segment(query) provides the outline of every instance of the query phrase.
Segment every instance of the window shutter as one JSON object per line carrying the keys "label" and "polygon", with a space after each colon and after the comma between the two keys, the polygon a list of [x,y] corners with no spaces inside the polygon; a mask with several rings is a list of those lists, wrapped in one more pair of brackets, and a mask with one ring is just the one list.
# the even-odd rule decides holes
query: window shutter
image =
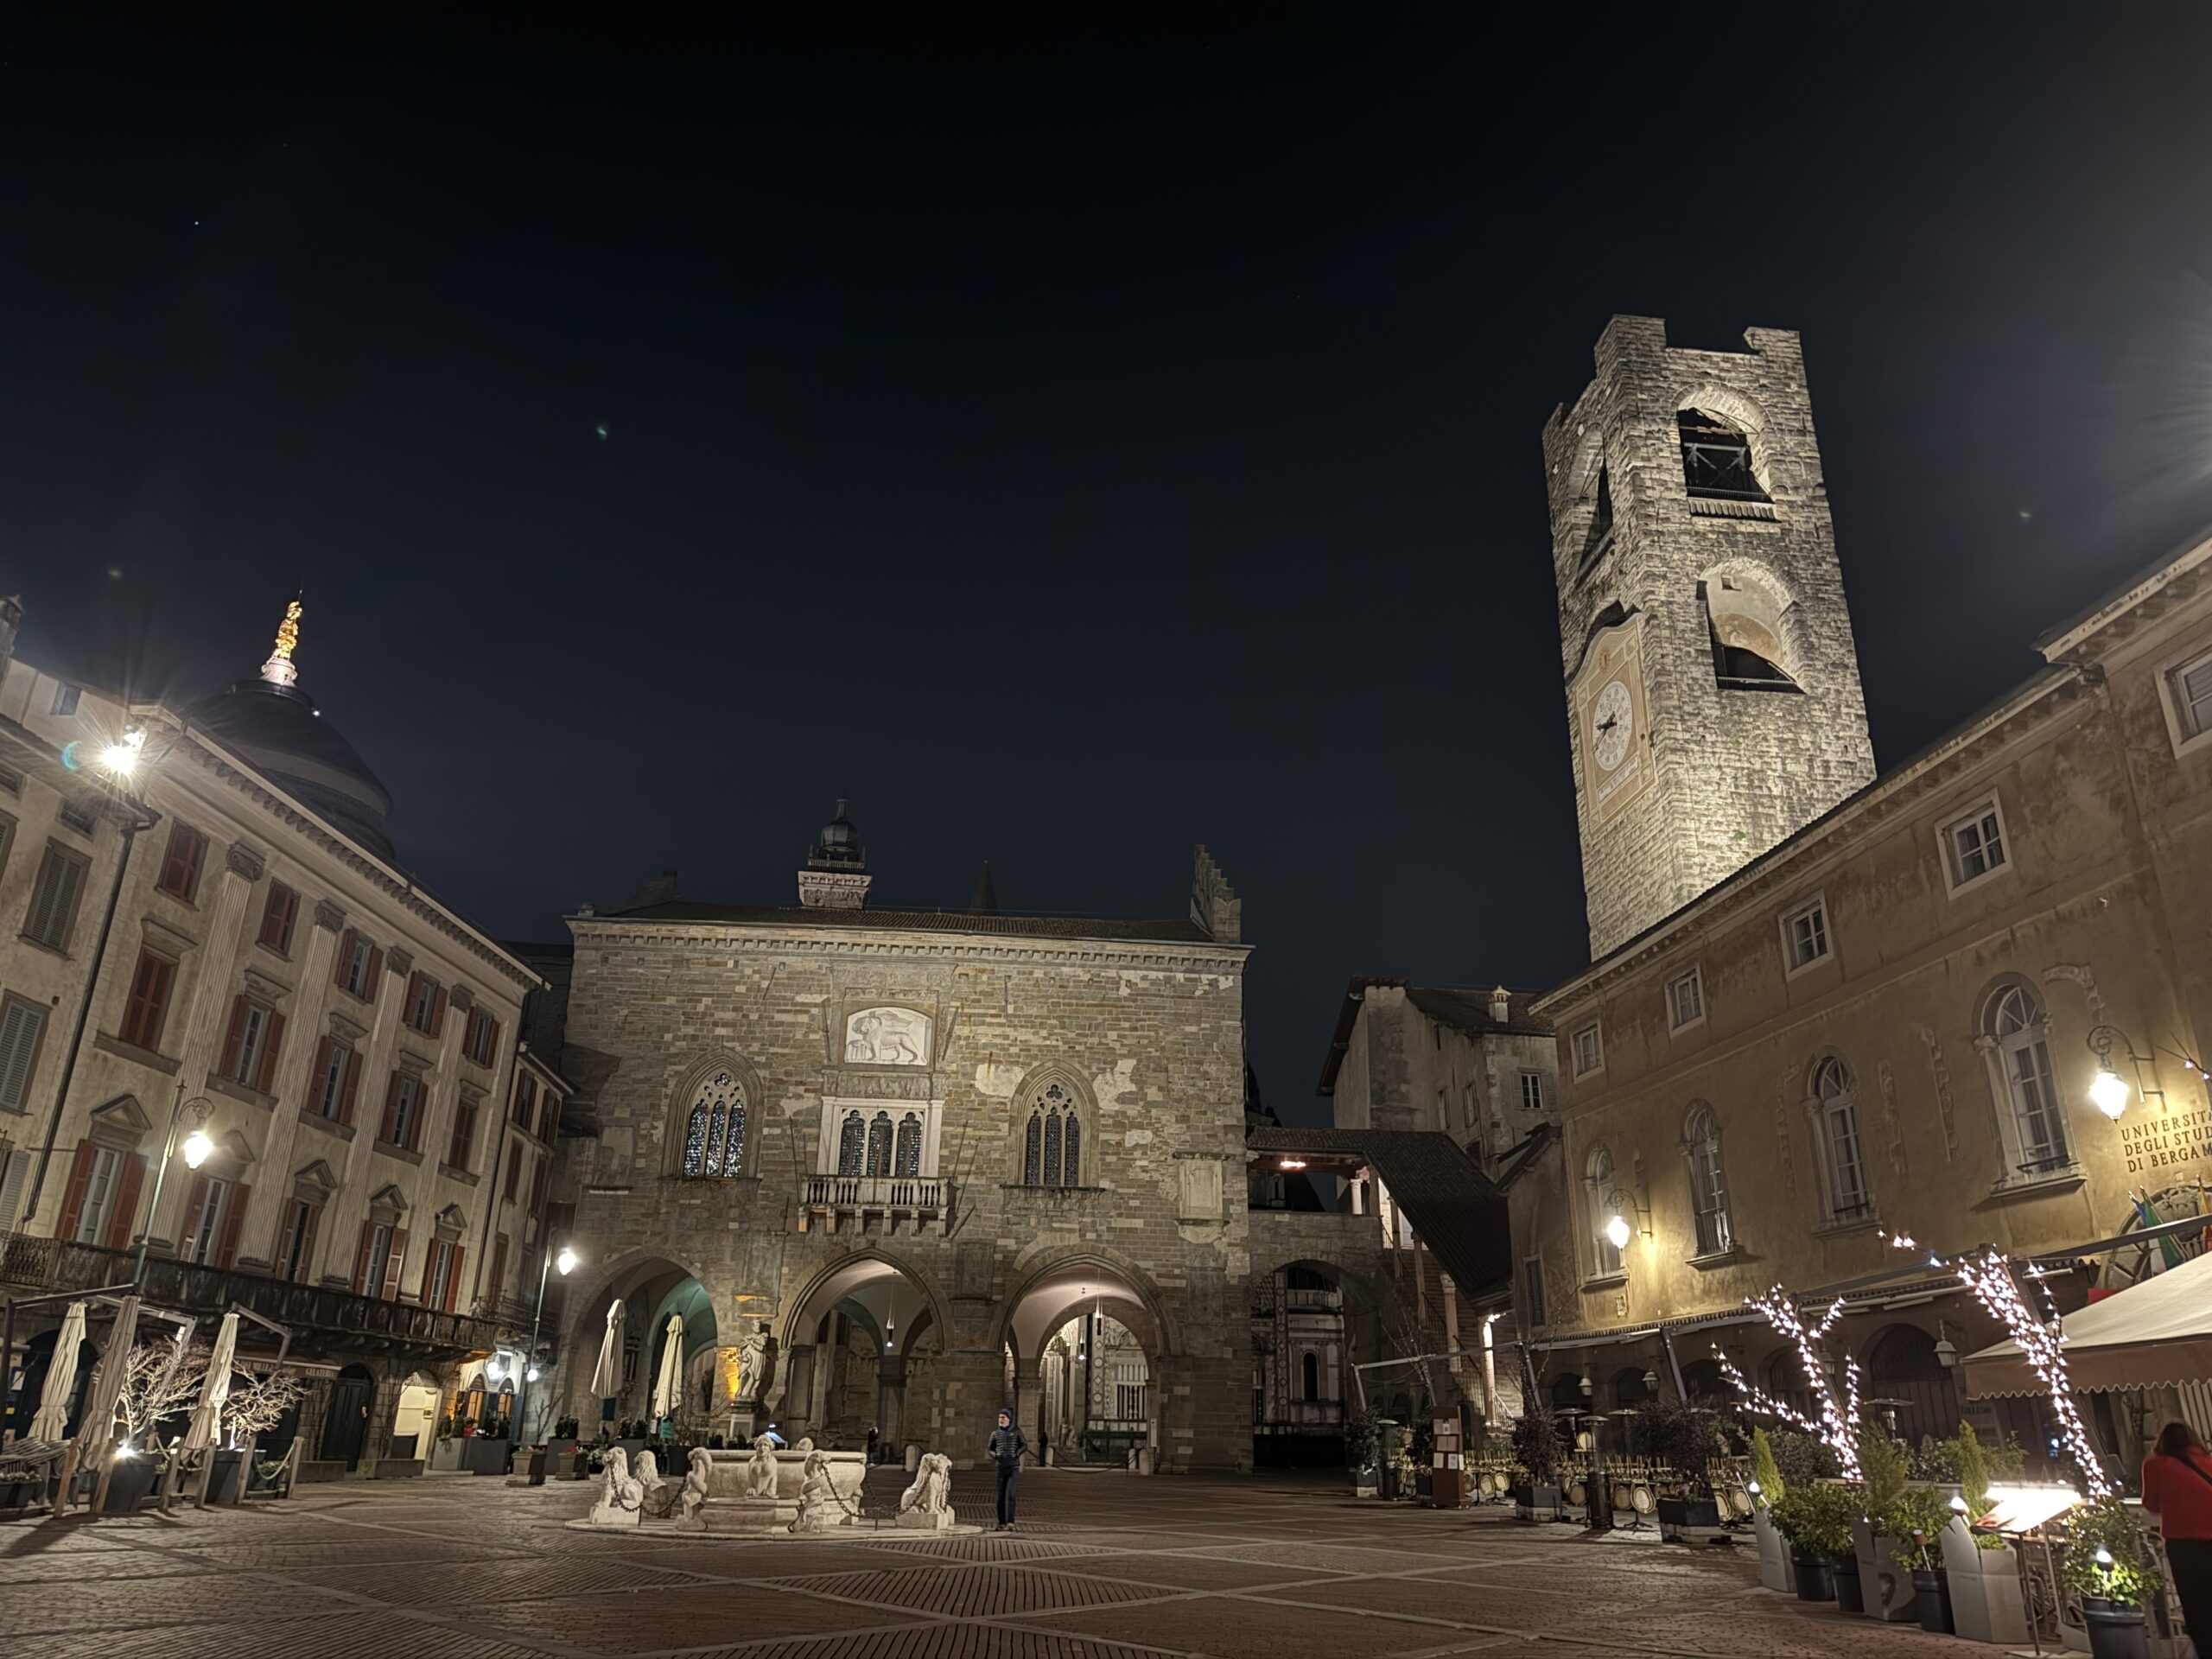
{"label": "window shutter", "polygon": [[433,1295],[436,1264],[440,1251],[439,1243],[434,1240],[428,1249],[418,1296],[424,1307],[433,1307]]}
{"label": "window shutter", "polygon": [[367,1281],[371,1268],[371,1252],[374,1238],[376,1224],[372,1219],[363,1222],[353,1282],[354,1294],[365,1295],[374,1294]]}
{"label": "window shutter", "polygon": [[509,1161],[504,1191],[504,1200],[512,1202],[517,1196],[521,1166],[524,1154],[518,1144],[515,1150],[515,1156]]}
{"label": "window shutter", "polygon": [[417,1001],[420,985],[423,976],[420,969],[409,975],[405,983],[401,1015],[403,1021],[411,1025]]}
{"label": "window shutter", "polygon": [[507,1237],[502,1234],[496,1236],[492,1264],[492,1274],[486,1287],[484,1300],[486,1305],[496,1310],[503,1291],[503,1281],[507,1253]]}
{"label": "window shutter", "polygon": [[357,937],[355,930],[348,928],[342,933],[338,950],[334,982],[342,988],[346,986],[348,969],[353,959]]}
{"label": "window shutter", "polygon": [[498,1054],[500,1023],[494,1018],[486,1017],[484,1039],[480,1049],[485,1065],[495,1065]]}
{"label": "window shutter", "polygon": [[384,954],[380,948],[371,948],[366,964],[366,981],[362,992],[363,1000],[372,1004],[377,999],[380,987],[384,959]]}
{"label": "window shutter", "polygon": [[378,1138],[388,1144],[393,1144],[396,1132],[401,1077],[400,1073],[396,1070],[391,1074],[382,1121]]}
{"label": "window shutter", "polygon": [[23,1149],[6,1153],[4,1160],[0,1160],[0,1231],[14,1230],[22,1190],[34,1160],[30,1153]]}
{"label": "window shutter", "polygon": [[318,1112],[322,1109],[325,1087],[335,1045],[333,1038],[327,1035],[318,1040],[311,1070],[308,1104]]}
{"label": "window shutter", "polygon": [[531,1214],[535,1215],[542,1205],[549,1160],[540,1160],[534,1164],[529,1205]]}
{"label": "window shutter", "polygon": [[268,1014],[267,1027],[253,1085],[257,1091],[265,1094],[271,1093],[275,1070],[282,1042],[285,1021],[282,1014],[272,1009]]}
{"label": "window shutter", "polygon": [[24,1109],[31,1064],[44,1023],[43,1013],[25,1004],[10,1002],[0,1014],[0,1109],[20,1111]]}
{"label": "window shutter", "polygon": [[435,1038],[441,1036],[448,997],[446,989],[441,986],[434,993],[431,1013],[429,1035]]}
{"label": "window shutter", "polygon": [[384,1277],[382,1298],[387,1300],[397,1300],[408,1234],[406,1230],[395,1228],[392,1232],[390,1253]]}
{"label": "window shutter", "polygon": [[106,1233],[106,1248],[120,1250],[127,1248],[135,1229],[137,1203],[148,1163],[145,1154],[128,1154],[122,1159],[116,1200],[111,1211]]}
{"label": "window shutter", "polygon": [[219,1075],[235,1082],[248,1009],[246,996],[241,994],[234,998],[233,1009],[219,1067]]}
{"label": "window shutter", "polygon": [[74,912],[85,867],[55,848],[48,848],[34,897],[26,932],[34,938],[55,949],[67,949],[67,933]]}
{"label": "window shutter", "polygon": [[233,1183],[229,1192],[227,1205],[217,1244],[213,1265],[228,1269],[235,1260],[238,1236],[247,1209],[251,1189],[249,1184]]}
{"label": "window shutter", "polygon": [[302,1237],[299,1248],[300,1282],[308,1282],[312,1280],[313,1252],[320,1212],[318,1205],[304,1205],[302,1228]]}
{"label": "window shutter", "polygon": [[73,1237],[81,1217],[82,1206],[88,1187],[97,1149],[90,1139],[79,1139],[73,1160],[56,1229],[56,1236],[66,1243]]}
{"label": "window shutter", "polygon": [[465,1254],[465,1247],[457,1243],[453,1246],[448,1274],[441,1311],[451,1313],[454,1306]]}
{"label": "window shutter", "polygon": [[183,1211],[185,1222],[179,1241],[178,1254],[181,1258],[199,1233],[202,1211],[207,1201],[209,1179],[205,1173],[194,1173],[188,1191]]}
{"label": "window shutter", "polygon": [[346,1060],[338,1111],[338,1122],[349,1127],[353,1122],[362,1058],[358,1051],[350,1051]]}

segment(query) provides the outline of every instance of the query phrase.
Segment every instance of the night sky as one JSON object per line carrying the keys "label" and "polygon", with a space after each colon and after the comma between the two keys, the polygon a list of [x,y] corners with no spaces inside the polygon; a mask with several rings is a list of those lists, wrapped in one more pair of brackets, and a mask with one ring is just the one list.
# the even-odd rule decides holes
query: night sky
{"label": "night sky", "polygon": [[811,834],[849,793],[884,905],[964,907],[986,857],[1007,910],[1179,915],[1192,842],[1205,841],[1245,899],[1252,1055],[1268,1102],[1293,1121],[1325,1109],[1312,1093],[1346,975],[1544,986],[1587,960],[1538,434],[1551,407],[1579,392],[1609,313],[1663,315],[1675,344],[1733,347],[1751,324],[1802,330],[1878,757],[1891,765],[2031,671],[2031,639],[2212,518],[2212,15],[2199,6],[1662,9],[1344,8],[1201,29],[702,36],[603,8],[593,32],[310,33],[299,18],[179,32],[173,20],[40,7],[0,40],[0,589],[23,593],[29,660],[178,698],[254,671],[291,591],[306,588],[302,681],[396,794],[402,861],[492,931],[543,939],[579,900],[616,906],[664,866],[697,899],[788,904]]}

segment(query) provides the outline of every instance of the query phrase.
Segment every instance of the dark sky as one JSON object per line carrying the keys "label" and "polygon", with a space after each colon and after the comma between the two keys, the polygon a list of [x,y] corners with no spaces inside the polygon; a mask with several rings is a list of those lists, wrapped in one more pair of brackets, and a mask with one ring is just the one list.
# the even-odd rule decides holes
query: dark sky
{"label": "dark sky", "polygon": [[602,7],[590,32],[324,33],[242,15],[221,28],[45,7],[0,41],[0,588],[26,596],[26,656],[181,696],[254,670],[291,589],[306,586],[303,680],[398,797],[402,861],[493,931],[543,938],[578,900],[617,903],[664,865],[692,897],[785,903],[813,830],[849,792],[886,903],[963,906],[985,856],[1007,909],[1179,914],[1192,842],[1207,842],[1247,900],[1252,1054],[1271,1104],[1305,1116],[1346,975],[1545,985],[1586,960],[1538,436],[1549,409],[1579,391],[1609,313],[1664,315],[1676,344],[1730,347],[1750,324],[1802,330],[1878,755],[1892,763],[2030,671],[2031,637],[2212,517],[2212,16],[2201,7],[1693,8],[1355,8],[1147,31],[701,35]]}

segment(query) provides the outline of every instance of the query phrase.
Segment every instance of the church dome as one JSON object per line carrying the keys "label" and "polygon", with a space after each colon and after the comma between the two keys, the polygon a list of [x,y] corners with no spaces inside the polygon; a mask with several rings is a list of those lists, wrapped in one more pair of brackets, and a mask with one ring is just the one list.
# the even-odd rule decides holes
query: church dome
{"label": "church dome", "polygon": [[391,830],[392,801],[387,790],[342,734],[321,716],[313,699],[298,684],[289,653],[296,641],[299,606],[294,603],[279,633],[277,648],[258,677],[237,681],[188,706],[185,712],[191,726],[226,747],[361,847],[389,862],[397,857]]}
{"label": "church dome", "polygon": [[863,851],[856,827],[850,822],[847,799],[839,798],[834,819],[823,829],[809,861],[811,865],[861,867],[864,862]]}

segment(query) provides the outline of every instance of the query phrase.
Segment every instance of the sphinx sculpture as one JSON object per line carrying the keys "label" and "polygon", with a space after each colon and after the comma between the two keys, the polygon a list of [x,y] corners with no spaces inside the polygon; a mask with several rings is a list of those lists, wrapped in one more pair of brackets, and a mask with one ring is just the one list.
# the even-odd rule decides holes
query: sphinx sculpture
{"label": "sphinx sculpture", "polygon": [[676,1494],[659,1471],[657,1454],[650,1449],[640,1449],[635,1467],[635,1477],[641,1488],[641,1514],[649,1518],[665,1518],[671,1512]]}
{"label": "sphinx sculpture", "polygon": [[777,1461],[774,1454],[775,1442],[772,1436],[763,1433],[753,1440],[753,1456],[748,1460],[745,1479],[745,1494],[747,1497],[773,1499],[777,1494]]}
{"label": "sphinx sculpture", "polygon": [[899,1528],[928,1530],[949,1530],[956,1522],[950,1496],[951,1465],[948,1455],[931,1452],[921,1456],[915,1479],[900,1497],[897,1519]]}
{"label": "sphinx sculpture", "polygon": [[814,1447],[811,1440],[801,1440],[798,1448],[805,1453],[798,1503],[798,1512],[789,1530],[794,1533],[823,1532],[842,1524],[838,1498],[832,1484],[826,1457]]}
{"label": "sphinx sculpture", "polygon": [[626,1453],[619,1446],[606,1452],[601,1496],[588,1516],[594,1527],[634,1527],[639,1524],[644,1498],[644,1486],[630,1472]]}

